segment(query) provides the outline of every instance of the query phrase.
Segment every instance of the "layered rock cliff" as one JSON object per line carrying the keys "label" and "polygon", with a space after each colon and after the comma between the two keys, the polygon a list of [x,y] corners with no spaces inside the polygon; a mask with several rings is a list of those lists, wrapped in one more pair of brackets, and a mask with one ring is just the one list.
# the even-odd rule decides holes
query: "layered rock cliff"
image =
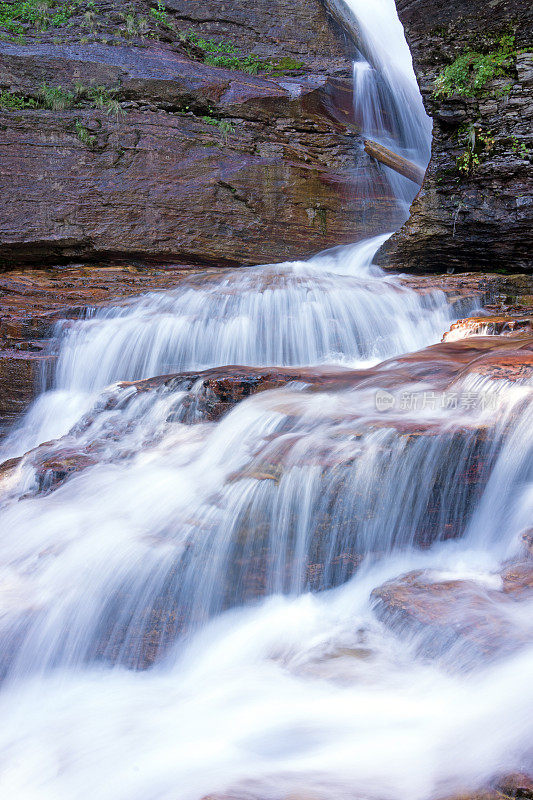
{"label": "layered rock cliff", "polygon": [[[82,259],[110,261],[118,256],[148,260],[235,266],[300,258],[333,245],[356,240],[388,226],[398,215],[379,169],[363,151],[351,113],[351,43],[318,0],[235,3],[185,1],[121,3],[97,0],[67,5],[51,2],[33,16],[14,10],[0,41],[0,208],[0,266],[67,262]],[[360,179],[377,187],[372,198],[362,201],[357,190]]]}
{"label": "layered rock cliff", "polygon": [[434,121],[432,157],[422,189],[412,206],[410,220],[382,249],[377,259],[385,267],[410,271],[480,270],[529,271],[533,268],[533,141],[532,129],[533,105],[533,8],[529,0],[497,0],[487,3],[477,0],[457,0],[451,3],[440,0],[397,0],[397,7],[413,56],[414,65],[426,108]]}

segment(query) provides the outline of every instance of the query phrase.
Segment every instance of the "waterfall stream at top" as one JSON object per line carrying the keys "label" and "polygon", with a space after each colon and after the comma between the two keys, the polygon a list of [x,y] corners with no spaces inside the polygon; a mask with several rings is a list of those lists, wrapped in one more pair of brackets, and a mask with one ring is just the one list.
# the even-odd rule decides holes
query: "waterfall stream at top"
{"label": "waterfall stream at top", "polygon": [[[531,633],[531,601],[512,602],[505,564],[520,553],[522,535],[532,517],[532,384],[489,379],[483,371],[484,348],[419,350],[439,341],[453,317],[442,291],[418,294],[371,264],[388,231],[377,231],[372,239],[320,254],[308,261],[197,275],[175,290],[151,294],[57,328],[58,360],[38,399],[3,445],[5,459],[25,454],[0,478],[0,717],[0,784],[4,796],[32,800],[195,800],[209,796],[234,800],[429,800],[475,789],[493,777],[529,766],[532,716],[523,700],[529,689],[533,650],[525,644]],[[425,167],[429,158],[430,130],[393,0],[348,0],[358,23],[361,58],[354,64],[354,107],[363,131]],[[230,365],[302,369],[300,379],[246,399],[216,420],[207,412],[216,402],[203,383],[155,377]],[[438,615],[433,607],[431,648],[402,605],[406,593],[456,591],[449,603],[454,613],[437,636]],[[386,171],[397,200],[404,211],[416,192],[415,184]],[[481,633],[474,635],[460,614],[473,609],[485,616]],[[57,458],[76,452],[76,469],[58,479]],[[493,619],[502,643],[487,645]],[[470,399],[454,405],[451,395]]]}

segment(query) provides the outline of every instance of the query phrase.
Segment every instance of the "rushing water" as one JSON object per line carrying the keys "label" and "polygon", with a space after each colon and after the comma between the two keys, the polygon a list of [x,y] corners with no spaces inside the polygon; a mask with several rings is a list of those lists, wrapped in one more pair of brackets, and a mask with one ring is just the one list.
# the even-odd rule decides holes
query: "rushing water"
{"label": "rushing water", "polygon": [[[439,341],[452,317],[442,292],[420,296],[371,264],[385,233],[369,241],[321,254],[310,261],[201,276],[173,291],[154,294],[58,329],[59,362],[35,404],[3,446],[10,457],[59,436],[6,470],[0,482],[0,717],[0,784],[2,796],[36,800],[199,800],[209,793],[231,791],[240,798],[330,800],[426,800],[476,788],[498,774],[529,767],[533,715],[528,704],[533,651],[521,642],[531,636],[531,603],[501,599],[501,562],[518,554],[533,511],[532,439],[533,391],[528,383],[497,381],[426,358],[380,362]],[[354,66],[355,102],[365,132],[426,164],[429,131],[393,0],[349,0],[362,28],[364,58]],[[373,589],[414,569],[429,583],[465,580],[516,639],[516,648],[490,654],[490,636],[481,643],[455,634],[427,650],[425,638],[378,617]],[[331,384],[308,385],[305,380],[246,399],[215,423],[202,414],[205,387],[169,381],[147,391],[117,382],[235,363],[254,366],[315,366],[331,371]],[[71,478],[57,480],[55,463],[66,455],[76,466]],[[399,203],[407,203],[416,189],[400,178],[394,187]]]}

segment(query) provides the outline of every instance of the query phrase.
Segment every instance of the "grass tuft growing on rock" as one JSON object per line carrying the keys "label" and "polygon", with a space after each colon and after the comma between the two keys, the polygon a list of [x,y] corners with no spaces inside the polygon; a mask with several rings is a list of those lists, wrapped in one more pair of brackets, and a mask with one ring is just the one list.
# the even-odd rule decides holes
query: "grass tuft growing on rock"
{"label": "grass tuft growing on rock", "polygon": [[100,110],[111,116],[118,118],[126,113],[124,109],[116,98],[116,90],[102,86],[88,87],[77,81],[73,91],[65,89],[60,86],[53,86],[43,83],[38,91],[37,98],[29,97],[17,92],[0,91],[0,108],[8,110],[41,109],[56,111],[62,111],[87,105],[95,109]]}
{"label": "grass tuft growing on rock", "polygon": [[72,107],[74,105],[75,97],[74,93],[64,89],[60,86],[50,86],[44,82],[39,91],[39,97],[44,108],[55,111],[65,110]]}
{"label": "grass tuft growing on rock", "polygon": [[75,124],[75,128],[76,134],[79,140],[87,147],[91,149],[95,146],[96,142],[96,136],[90,133],[80,120],[76,120]]}

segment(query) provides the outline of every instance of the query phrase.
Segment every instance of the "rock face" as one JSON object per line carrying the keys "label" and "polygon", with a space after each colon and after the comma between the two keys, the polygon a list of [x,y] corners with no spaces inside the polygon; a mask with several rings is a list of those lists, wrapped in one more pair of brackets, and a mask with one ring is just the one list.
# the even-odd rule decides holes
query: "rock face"
{"label": "rock face", "polygon": [[[489,4],[478,0],[459,0],[453,4],[426,0],[397,0],[397,8],[412,52],[415,69],[427,111],[434,120],[432,157],[422,189],[412,205],[410,218],[404,226],[381,250],[378,259],[382,266],[410,271],[479,270],[531,270],[533,266],[533,143],[531,127],[533,112],[533,12],[530,0],[497,0]],[[473,88],[472,82],[477,75],[475,63],[489,70],[478,78],[479,86]],[[490,77],[492,66],[499,60],[501,67]],[[484,61],[471,57],[466,53],[478,53]],[[447,67],[449,80],[443,85],[442,80]]]}
{"label": "rock face", "polygon": [[[0,41],[0,87],[19,100],[17,108],[0,108],[0,269],[23,263],[64,262],[82,259],[110,260],[125,255],[142,259],[221,266],[274,262],[304,257],[324,248],[355,241],[399,221],[397,209],[378,168],[365,153],[351,115],[352,97],[349,46],[343,32],[329,20],[319,0],[254,4],[254,8],[242,0],[228,5],[175,1],[167,4],[162,24],[150,14],[151,3],[136,3],[129,23],[120,3],[96,2],[90,31],[82,14],[56,31],[25,30],[25,43]],[[198,38],[238,49],[237,69],[206,62],[206,53],[194,43]],[[362,201],[358,186],[363,177],[376,187],[372,198]],[[107,94],[94,94],[95,87],[104,87]],[[249,75],[247,58],[255,59]],[[49,93],[61,87],[61,97]]]}

